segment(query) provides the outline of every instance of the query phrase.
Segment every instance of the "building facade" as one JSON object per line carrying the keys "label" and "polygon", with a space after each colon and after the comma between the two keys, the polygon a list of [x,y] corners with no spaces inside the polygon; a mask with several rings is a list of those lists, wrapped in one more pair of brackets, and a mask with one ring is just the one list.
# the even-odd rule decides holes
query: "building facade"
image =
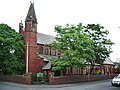
{"label": "building facade", "polygon": [[[47,44],[51,43],[52,40],[53,42],[54,37],[49,35],[47,35],[40,33],[37,32],[37,20],[34,7],[34,3],[31,3],[30,7],[27,14],[25,21],[25,28],[23,27],[23,23],[21,23],[23,22],[19,23],[19,33],[23,35],[24,39],[24,42],[26,46],[25,51],[25,57],[26,69],[26,73],[31,72],[33,74],[37,74],[35,73],[40,72],[42,71],[42,67],[47,63],[48,63],[48,60],[47,59],[51,56],[57,56],[57,51],[55,51],[51,50],[51,48],[47,46],[44,45]],[[44,58],[45,57],[47,58]]]}
{"label": "building facade", "polygon": [[[59,54],[58,50],[51,50],[53,49],[45,44],[49,44],[52,43],[55,39],[55,37],[53,36],[48,35],[40,33],[37,32],[37,24],[38,24],[36,16],[34,7],[34,3],[31,3],[25,20],[25,29],[23,26],[23,22],[19,23],[19,33],[23,35],[24,39],[24,42],[26,46],[25,51],[25,57],[26,69],[26,73],[31,72],[33,74],[35,74],[39,72],[43,72],[48,74],[47,70],[48,71],[50,71],[51,67],[51,63],[50,65],[49,61],[52,57],[56,57],[60,55]],[[107,60],[104,64],[105,65],[102,65],[96,64],[94,68],[95,72],[98,73],[105,74],[110,73],[114,73],[114,65],[112,61],[108,59]],[[65,75],[70,75],[72,73],[72,75],[85,75],[89,73],[91,65],[90,67],[89,63],[88,66],[84,69],[76,68],[72,68],[72,72],[70,68],[67,68],[65,73],[67,74]]]}

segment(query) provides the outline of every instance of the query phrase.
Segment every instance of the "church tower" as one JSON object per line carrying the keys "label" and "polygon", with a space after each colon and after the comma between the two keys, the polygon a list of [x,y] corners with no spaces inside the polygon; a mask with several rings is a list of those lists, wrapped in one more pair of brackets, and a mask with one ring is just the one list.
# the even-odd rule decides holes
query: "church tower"
{"label": "church tower", "polygon": [[26,17],[25,24],[26,28],[25,31],[31,32],[35,32],[36,34],[37,30],[37,20],[34,7],[34,3],[31,3],[28,13]]}
{"label": "church tower", "polygon": [[[31,72],[33,74],[35,74],[37,72],[36,67],[37,53],[36,54],[37,50],[37,20],[34,7],[34,3],[31,3],[25,20],[25,24],[24,35],[23,33],[24,37],[24,42],[26,46],[25,52],[25,56],[26,68],[26,73]],[[22,25],[23,24],[19,24],[19,28],[21,29],[20,32],[22,29]],[[21,28],[20,27],[20,25],[21,25]]]}

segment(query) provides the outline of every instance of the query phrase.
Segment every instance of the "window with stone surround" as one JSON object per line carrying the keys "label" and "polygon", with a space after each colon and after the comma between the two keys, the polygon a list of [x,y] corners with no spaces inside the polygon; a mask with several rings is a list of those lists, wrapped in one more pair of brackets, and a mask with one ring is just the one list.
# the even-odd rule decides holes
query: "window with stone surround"
{"label": "window with stone surround", "polygon": [[77,74],[80,74],[80,68],[77,68]]}
{"label": "window with stone surround", "polygon": [[52,50],[52,55],[55,56],[56,56],[56,50]]}
{"label": "window with stone surround", "polygon": [[48,55],[49,53],[49,49],[47,47],[45,50],[45,55]]}
{"label": "window with stone surround", "polygon": [[71,68],[67,67],[66,70],[66,74],[71,74]]}
{"label": "window with stone surround", "polygon": [[39,54],[43,54],[43,48],[42,45],[39,49]]}

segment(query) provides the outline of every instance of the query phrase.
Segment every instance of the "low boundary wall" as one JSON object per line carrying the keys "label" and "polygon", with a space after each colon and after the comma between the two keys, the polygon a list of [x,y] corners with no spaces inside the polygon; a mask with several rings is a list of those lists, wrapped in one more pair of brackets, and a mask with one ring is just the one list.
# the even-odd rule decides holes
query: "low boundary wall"
{"label": "low boundary wall", "polygon": [[76,83],[84,82],[91,81],[99,80],[110,79],[114,77],[116,75],[87,75],[79,76],[81,75],[77,76],[65,76],[53,77],[49,77],[49,84],[53,85],[54,84],[63,84]]}
{"label": "low boundary wall", "polygon": [[[91,81],[99,80],[110,79],[114,77],[115,75],[116,74],[112,75],[114,74],[110,75],[87,75],[79,76],[81,75],[77,76],[65,76],[53,77],[49,77],[48,83],[51,85],[60,84],[64,84],[77,83]],[[27,77],[20,75],[21,76],[17,75],[12,76],[10,75],[0,75],[0,80],[4,81],[8,81],[18,83],[31,85],[32,83],[32,76]]]}
{"label": "low boundary wall", "polygon": [[31,76],[27,77],[20,75],[12,75],[14,76],[8,75],[0,75],[0,80],[4,81],[8,81],[18,83],[31,85],[32,83],[32,77]]}

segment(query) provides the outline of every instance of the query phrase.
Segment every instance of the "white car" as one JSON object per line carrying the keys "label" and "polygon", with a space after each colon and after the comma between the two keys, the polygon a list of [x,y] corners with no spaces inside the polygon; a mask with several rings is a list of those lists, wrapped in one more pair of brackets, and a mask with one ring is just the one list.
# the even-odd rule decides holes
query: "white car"
{"label": "white car", "polygon": [[113,78],[111,82],[112,86],[120,86],[120,74],[117,75]]}

